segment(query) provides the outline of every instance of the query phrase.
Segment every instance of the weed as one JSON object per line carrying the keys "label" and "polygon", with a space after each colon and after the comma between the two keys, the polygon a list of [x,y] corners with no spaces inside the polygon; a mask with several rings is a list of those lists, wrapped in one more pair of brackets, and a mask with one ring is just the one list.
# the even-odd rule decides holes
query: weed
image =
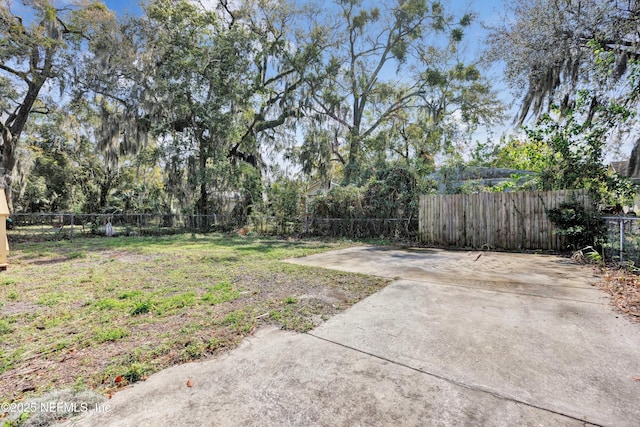
{"label": "weed", "polygon": [[129,382],[129,383],[133,383],[138,381],[145,377],[150,371],[151,373],[151,368],[147,365],[143,363],[138,362],[134,362],[129,365],[127,369],[121,376]]}
{"label": "weed", "polygon": [[208,342],[206,347],[207,351],[212,352],[222,347],[223,345],[221,341],[219,339],[215,338],[211,338]]}
{"label": "weed", "polygon": [[182,294],[173,296],[162,299],[161,300],[156,309],[156,314],[163,314],[168,311],[192,306],[196,304],[196,295],[192,292]]}
{"label": "weed", "polygon": [[115,341],[126,337],[130,334],[126,329],[120,328],[114,328],[110,329],[99,329],[94,333],[94,337],[97,343],[102,343],[106,342]]}
{"label": "weed", "polygon": [[58,293],[51,293],[49,294],[44,294],[40,296],[37,302],[38,305],[41,305],[51,307],[55,306],[64,299],[65,295]]}
{"label": "weed", "polygon": [[13,328],[10,325],[6,320],[0,320],[0,335],[2,335],[9,334],[13,332]]}
{"label": "weed", "polygon": [[229,326],[233,329],[238,332],[246,333],[250,332],[254,324],[254,320],[245,311],[241,310],[235,310],[223,318],[221,324],[225,326]]}
{"label": "weed", "polygon": [[218,304],[235,300],[235,299],[239,298],[240,294],[238,290],[234,288],[232,284],[228,282],[224,281],[210,288],[208,292],[203,295],[201,299],[205,302],[212,305]]}
{"label": "weed", "polygon": [[85,378],[81,376],[81,377],[76,378],[76,379],[73,386],[73,390],[77,392],[79,392],[83,390],[86,390],[87,387]]}
{"label": "weed", "polygon": [[122,302],[112,298],[105,298],[95,302],[94,305],[97,308],[101,310],[109,310],[122,308],[125,306]]}
{"label": "weed", "polygon": [[135,303],[134,307],[130,310],[130,315],[135,316],[148,313],[153,309],[153,305],[151,301],[150,300],[146,300],[144,301],[139,301]]}
{"label": "weed", "polygon": [[288,305],[278,311],[273,309],[269,313],[269,320],[279,323],[284,330],[294,330],[298,332],[306,332],[310,330],[314,327],[313,323],[306,315],[306,313],[295,310],[289,305]]}
{"label": "weed", "polygon": [[124,292],[117,297],[120,299],[133,299],[143,296],[142,291],[138,290],[131,290],[133,291],[128,291]]}
{"label": "weed", "polygon": [[199,330],[201,326],[199,324],[195,323],[190,323],[180,328],[179,333],[183,335],[186,334],[191,334]]}
{"label": "weed", "polygon": [[59,342],[58,342],[53,346],[53,350],[55,351],[59,351],[70,347],[70,343],[68,341],[64,340]]}
{"label": "weed", "polygon": [[206,354],[207,346],[205,343],[200,340],[196,340],[196,341],[188,343],[184,349],[181,354],[181,358],[183,361],[187,361],[196,359],[200,358]]}
{"label": "weed", "polygon": [[18,294],[15,292],[11,292],[7,295],[7,299],[10,301],[16,301],[18,298]]}
{"label": "weed", "polygon": [[0,281],[0,286],[3,286],[14,285],[18,282],[16,280],[10,279],[7,279]]}
{"label": "weed", "polygon": [[82,258],[86,257],[86,255],[84,252],[78,251],[68,253],[66,257],[68,260]]}
{"label": "weed", "polygon": [[289,296],[282,301],[286,304],[294,304],[298,302],[298,301],[295,297]]}

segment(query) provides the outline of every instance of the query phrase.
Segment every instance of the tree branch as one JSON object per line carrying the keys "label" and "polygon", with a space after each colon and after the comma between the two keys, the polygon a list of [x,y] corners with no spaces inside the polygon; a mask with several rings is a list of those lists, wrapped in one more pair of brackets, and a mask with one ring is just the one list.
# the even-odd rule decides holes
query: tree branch
{"label": "tree branch", "polygon": [[339,117],[332,111],[326,108],[320,98],[319,100],[317,95],[313,94],[312,96],[316,104],[318,104],[322,108],[322,112],[312,107],[318,113],[326,115],[336,121],[340,124],[350,129],[353,126],[345,120]]}
{"label": "tree branch", "polygon": [[229,29],[231,29],[235,23],[235,16],[231,10],[230,9],[228,4],[228,0],[220,0],[220,4],[221,4],[223,8],[229,16],[231,20],[228,26]]}
{"label": "tree branch", "polygon": [[30,84],[31,82],[28,78],[28,73],[16,70],[4,64],[0,63],[0,70],[3,70],[8,72],[18,77],[19,77],[27,83]]}
{"label": "tree branch", "polygon": [[33,114],[41,114],[46,115],[50,113],[51,113],[50,107],[49,109],[48,107],[43,110],[36,109],[32,109],[31,112]]}

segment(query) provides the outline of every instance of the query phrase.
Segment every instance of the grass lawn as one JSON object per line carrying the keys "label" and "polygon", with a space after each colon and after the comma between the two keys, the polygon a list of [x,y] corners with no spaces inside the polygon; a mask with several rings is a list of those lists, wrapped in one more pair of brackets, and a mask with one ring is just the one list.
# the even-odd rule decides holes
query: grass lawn
{"label": "grass lawn", "polygon": [[71,241],[16,244],[12,249],[9,268],[0,277],[0,403],[15,402],[30,396],[64,388],[91,389],[106,394],[168,366],[201,358],[236,346],[242,338],[263,324],[277,324],[284,328],[304,332],[388,284],[384,279],[288,264],[280,260],[348,246],[348,242],[298,241],[215,235],[199,236],[181,235],[157,238],[126,237],[83,239]]}

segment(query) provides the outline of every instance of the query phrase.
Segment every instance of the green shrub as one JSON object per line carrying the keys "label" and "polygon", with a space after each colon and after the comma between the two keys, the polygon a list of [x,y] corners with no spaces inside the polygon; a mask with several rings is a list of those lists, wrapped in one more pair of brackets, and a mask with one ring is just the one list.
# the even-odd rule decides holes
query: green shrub
{"label": "green shrub", "polygon": [[580,203],[572,202],[563,202],[557,208],[547,209],[547,216],[556,227],[555,233],[565,237],[567,248],[574,250],[578,250],[590,246],[595,247],[599,247],[606,233],[604,223],[598,213],[594,210],[588,209]]}

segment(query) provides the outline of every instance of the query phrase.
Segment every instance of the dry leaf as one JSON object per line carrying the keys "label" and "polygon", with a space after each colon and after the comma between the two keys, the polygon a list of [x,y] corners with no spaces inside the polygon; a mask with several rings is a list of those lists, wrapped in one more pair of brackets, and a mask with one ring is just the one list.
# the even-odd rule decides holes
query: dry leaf
{"label": "dry leaf", "polygon": [[186,385],[188,386],[186,387],[193,387],[193,381],[189,378],[187,381]]}
{"label": "dry leaf", "polygon": [[124,380],[123,379],[121,375],[119,375],[115,378],[115,382],[119,384],[120,383]]}
{"label": "dry leaf", "polygon": [[636,381],[640,381],[640,377],[633,377],[633,380]]}

